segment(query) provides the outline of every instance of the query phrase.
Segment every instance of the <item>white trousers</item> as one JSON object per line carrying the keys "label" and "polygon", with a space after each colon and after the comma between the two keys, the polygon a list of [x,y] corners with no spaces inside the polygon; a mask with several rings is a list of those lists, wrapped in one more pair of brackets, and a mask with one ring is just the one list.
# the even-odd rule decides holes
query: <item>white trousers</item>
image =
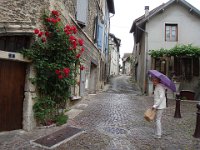
{"label": "white trousers", "polygon": [[161,122],[162,114],[164,110],[165,109],[157,109],[156,112],[156,119],[155,117],[156,127],[155,134],[159,136],[163,135],[162,134],[162,127]]}

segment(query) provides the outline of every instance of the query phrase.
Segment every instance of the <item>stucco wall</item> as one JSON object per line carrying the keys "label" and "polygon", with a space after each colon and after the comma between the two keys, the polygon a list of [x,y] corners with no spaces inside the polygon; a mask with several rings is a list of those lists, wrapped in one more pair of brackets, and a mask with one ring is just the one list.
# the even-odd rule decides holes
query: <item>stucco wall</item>
{"label": "stucco wall", "polygon": [[[199,37],[200,39],[200,18],[188,12],[190,11],[188,10],[183,7],[179,5],[175,4],[176,5],[173,5],[169,8],[164,10],[164,12],[154,17],[147,22],[146,27],[146,32],[147,30],[149,36],[148,39],[149,46],[149,50],[154,49],[158,49],[162,47],[165,48],[171,48],[175,46],[177,44],[192,44],[196,46],[200,46]],[[166,42],[165,39],[165,23],[171,23],[178,24],[178,41],[176,42]]]}

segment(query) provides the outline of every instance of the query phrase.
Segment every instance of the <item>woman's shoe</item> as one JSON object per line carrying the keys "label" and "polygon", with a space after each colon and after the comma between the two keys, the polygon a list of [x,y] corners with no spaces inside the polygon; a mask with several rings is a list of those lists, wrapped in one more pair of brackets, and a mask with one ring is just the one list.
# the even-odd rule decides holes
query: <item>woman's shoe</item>
{"label": "woman's shoe", "polygon": [[156,140],[157,139],[161,139],[161,135],[155,135]]}

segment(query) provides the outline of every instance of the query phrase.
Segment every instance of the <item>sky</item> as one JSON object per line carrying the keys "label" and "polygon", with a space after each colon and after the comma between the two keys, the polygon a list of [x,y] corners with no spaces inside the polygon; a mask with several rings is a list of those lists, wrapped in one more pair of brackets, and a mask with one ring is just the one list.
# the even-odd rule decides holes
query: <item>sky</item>
{"label": "sky", "polygon": [[[114,17],[113,15],[110,19],[110,33],[114,34],[117,38],[121,39],[120,54],[121,59],[125,53],[132,53],[134,43],[133,34],[130,33],[130,31],[133,21],[137,18],[143,15],[144,15],[145,10],[144,9],[145,6],[149,6],[149,9],[150,11],[156,7],[160,5],[169,1],[170,0],[114,0],[115,12]],[[185,0],[195,7],[200,10],[200,0]]]}

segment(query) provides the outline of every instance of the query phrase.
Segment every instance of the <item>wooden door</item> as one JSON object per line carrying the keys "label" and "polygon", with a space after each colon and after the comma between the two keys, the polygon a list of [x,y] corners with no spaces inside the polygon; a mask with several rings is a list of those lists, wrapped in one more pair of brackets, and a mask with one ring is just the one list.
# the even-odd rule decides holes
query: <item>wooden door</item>
{"label": "wooden door", "polygon": [[23,113],[23,106],[24,94],[25,74],[26,68],[25,63],[18,62],[14,61],[0,60],[0,131],[8,131],[18,129],[22,129]]}

